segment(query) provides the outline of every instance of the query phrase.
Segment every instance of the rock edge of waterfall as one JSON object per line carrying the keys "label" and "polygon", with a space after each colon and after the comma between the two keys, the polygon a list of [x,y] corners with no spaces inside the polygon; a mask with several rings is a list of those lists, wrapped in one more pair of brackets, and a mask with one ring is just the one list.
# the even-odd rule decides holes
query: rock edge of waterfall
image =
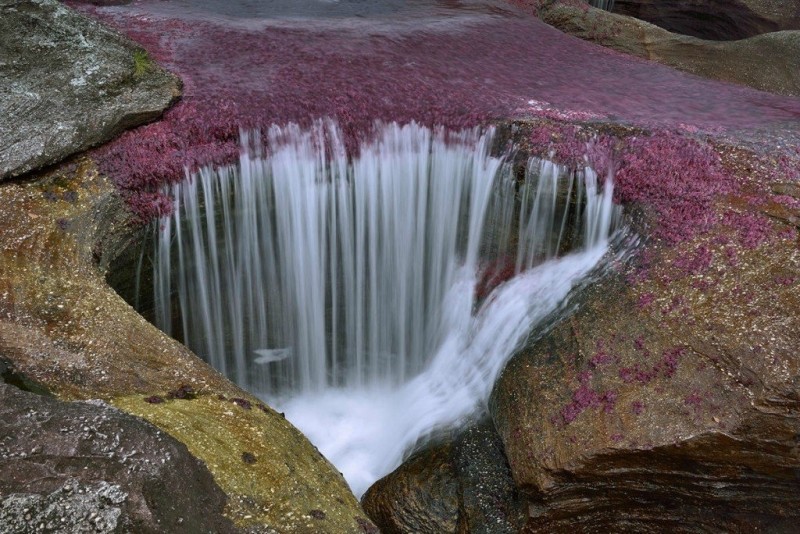
{"label": "rock edge of waterfall", "polygon": [[[463,430],[422,451],[376,484],[364,495],[363,506],[384,532],[415,532],[432,523],[449,532],[680,531],[791,532],[797,520],[798,457],[800,364],[797,285],[800,278],[797,225],[800,220],[800,169],[796,157],[786,166],[772,156],[765,158],[733,141],[711,143],[722,167],[737,183],[706,206],[715,223],[691,235],[657,237],[664,222],[655,199],[628,203],[629,221],[639,235],[647,236],[645,248],[629,262],[621,263],[575,296],[576,309],[532,334],[531,341],[514,356],[495,385],[488,409],[490,421],[467,431],[491,434],[501,444],[499,453],[488,448],[463,449]],[[476,501],[473,494],[490,481],[487,474],[479,483],[459,466],[480,465],[494,461],[497,487],[512,487],[493,500]],[[548,125],[551,155],[575,133]],[[662,171],[656,180],[667,197],[675,174],[657,165],[647,172]],[[632,143],[643,132],[617,130],[612,134],[624,143]],[[524,518],[514,515],[521,503],[528,508]],[[692,218],[687,205],[678,217]]]}

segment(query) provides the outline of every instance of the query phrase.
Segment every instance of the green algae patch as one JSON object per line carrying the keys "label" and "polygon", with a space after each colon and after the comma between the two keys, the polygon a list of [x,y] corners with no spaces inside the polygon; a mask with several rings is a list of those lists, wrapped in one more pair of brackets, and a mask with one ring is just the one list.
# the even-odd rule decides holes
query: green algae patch
{"label": "green algae patch", "polygon": [[111,401],[115,406],[129,413],[144,418],[185,444],[191,453],[206,464],[217,483],[230,498],[225,512],[237,525],[244,528],[265,526],[277,532],[321,533],[364,532],[374,528],[364,515],[343,479],[320,453],[293,427],[274,411],[251,398],[228,398],[222,395],[201,393],[191,400],[169,400],[160,395],[123,397]]}
{"label": "green algae patch", "polygon": [[134,52],[133,58],[134,64],[134,76],[138,78],[142,76],[155,67],[155,65],[149,57],[146,51],[142,49],[139,49]]}

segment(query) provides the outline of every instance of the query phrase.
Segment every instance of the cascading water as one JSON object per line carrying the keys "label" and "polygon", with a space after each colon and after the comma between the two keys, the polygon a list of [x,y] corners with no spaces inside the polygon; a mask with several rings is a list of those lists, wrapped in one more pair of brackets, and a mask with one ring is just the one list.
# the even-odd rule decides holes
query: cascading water
{"label": "cascading water", "polygon": [[[237,166],[200,170],[172,188],[175,212],[160,223],[155,266],[157,323],[166,332],[173,330],[172,298],[178,296],[182,336],[187,345],[237,382],[277,406],[342,470],[357,495],[398,464],[411,445],[436,429],[453,425],[475,413],[485,401],[500,370],[538,322],[558,308],[572,287],[599,263],[619,210],[612,204],[611,179],[601,186],[591,168],[573,174],[553,163],[531,159],[521,184],[503,158],[489,156],[493,132],[432,130],[415,125],[382,125],[374,142],[365,143],[350,163],[335,125],[320,122],[306,132],[295,126],[269,129],[265,153],[259,135],[242,133],[244,150]],[[554,260],[567,247],[575,252]]]}
{"label": "cascading water", "polygon": [[615,0],[590,0],[589,3],[594,7],[605,10],[609,11],[613,11]]}

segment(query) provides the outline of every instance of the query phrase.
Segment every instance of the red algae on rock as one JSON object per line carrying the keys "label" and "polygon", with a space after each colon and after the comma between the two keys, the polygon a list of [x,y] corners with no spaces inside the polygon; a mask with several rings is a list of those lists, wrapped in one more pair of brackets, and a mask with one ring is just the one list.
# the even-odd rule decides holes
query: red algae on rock
{"label": "red algae on rock", "polygon": [[710,145],[671,130],[656,130],[651,134],[631,135],[624,138],[590,135],[576,125],[546,123],[533,129],[530,138],[533,151],[551,157],[573,167],[590,165],[603,176],[613,172],[615,184],[615,201],[627,205],[639,205],[653,211],[657,225],[652,235],[672,245],[706,232],[719,220],[712,207],[715,200],[721,195],[728,194],[737,189],[738,184],[731,174],[724,169],[719,156]]}
{"label": "red algae on rock", "polygon": [[734,189],[734,181],[723,169],[718,155],[708,146],[669,132],[646,137],[628,140],[615,179],[615,194],[622,203],[639,203],[652,207],[658,214],[659,225],[655,235],[671,243],[681,242],[706,231],[715,223],[712,207],[713,199]]}
{"label": "red algae on rock", "polygon": [[[488,2],[465,9],[433,1],[398,17],[284,20],[265,18],[242,19],[163,13],[158,2],[143,1],[129,6],[79,8],[110,23],[147,48],[150,54],[184,79],[184,99],[159,122],[126,134],[95,152],[102,170],[115,180],[137,214],[145,221],[169,208],[157,192],[162,183],[182,179],[186,168],[232,162],[238,154],[238,128],[260,128],[292,121],[304,124],[325,116],[339,121],[352,152],[373,127],[375,120],[438,124],[452,128],[486,124],[491,121],[542,117],[570,121],[601,120],[705,132],[790,122],[800,117],[800,101],[699,78],[604,49],[565,35],[507,4]],[[677,158],[675,170],[693,154],[676,154],[681,150],[696,151],[702,165],[708,164],[702,150],[680,148],[678,136],[639,140],[637,149],[661,152],[660,156]],[[687,214],[702,226],[697,204],[668,207],[666,199],[659,208],[665,215],[664,237],[675,240],[686,237],[668,221]],[[637,178],[654,163],[629,156],[622,163],[620,180]],[[619,197],[647,195],[646,187],[623,185]],[[667,188],[676,179],[665,175]]]}

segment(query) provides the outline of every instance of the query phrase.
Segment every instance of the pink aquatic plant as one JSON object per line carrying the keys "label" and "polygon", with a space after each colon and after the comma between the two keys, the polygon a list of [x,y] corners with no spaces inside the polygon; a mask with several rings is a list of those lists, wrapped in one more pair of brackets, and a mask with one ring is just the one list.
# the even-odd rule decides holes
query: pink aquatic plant
{"label": "pink aquatic plant", "polygon": [[[598,117],[618,117],[632,124],[660,127],[679,126],[685,131],[699,132],[792,119],[800,114],[800,105],[788,99],[689,76],[659,65],[624,56],[570,37],[532,17],[521,17],[517,11],[493,8],[475,15],[479,23],[462,24],[454,18],[454,27],[424,26],[382,33],[315,25],[300,28],[280,25],[240,24],[210,17],[159,14],[159,2],[144,0],[127,6],[97,7],[71,2],[76,7],[111,24],[146,48],[150,57],[180,75],[184,83],[184,99],[159,122],[126,135],[95,153],[102,171],[112,177],[143,219],[162,212],[167,205],[157,197],[162,184],[183,178],[185,168],[236,160],[238,128],[263,128],[292,121],[304,124],[321,117],[338,119],[352,151],[371,129],[375,120],[436,124],[452,128],[471,127],[499,120],[539,118],[577,122],[603,120]],[[654,173],[654,162],[631,159],[638,150],[635,146],[622,162],[621,173],[632,178],[620,191],[621,198],[658,201],[646,185],[651,181],[675,182],[675,178]],[[670,223],[687,211],[697,221],[695,202],[668,209],[666,200],[657,207],[666,214],[664,235],[681,238],[687,231]],[[675,157],[680,150],[664,141],[638,140],[643,150],[660,150],[663,155]],[[519,8],[533,13],[544,4],[539,0],[512,0]],[[573,146],[575,160],[586,156],[586,138]],[[599,166],[599,156],[610,154],[601,150],[588,158]],[[701,192],[713,177],[696,187]],[[585,2],[573,2],[587,10]]]}
{"label": "pink aquatic plant", "polygon": [[641,204],[655,211],[658,217],[658,226],[654,234],[670,244],[676,244],[708,231],[716,221],[713,203],[717,196],[734,191],[735,185],[733,179],[723,168],[719,157],[711,147],[671,132],[661,132],[652,136],[633,138],[627,141],[625,148],[621,155],[619,169],[615,176],[616,182],[615,195],[620,202]]}

